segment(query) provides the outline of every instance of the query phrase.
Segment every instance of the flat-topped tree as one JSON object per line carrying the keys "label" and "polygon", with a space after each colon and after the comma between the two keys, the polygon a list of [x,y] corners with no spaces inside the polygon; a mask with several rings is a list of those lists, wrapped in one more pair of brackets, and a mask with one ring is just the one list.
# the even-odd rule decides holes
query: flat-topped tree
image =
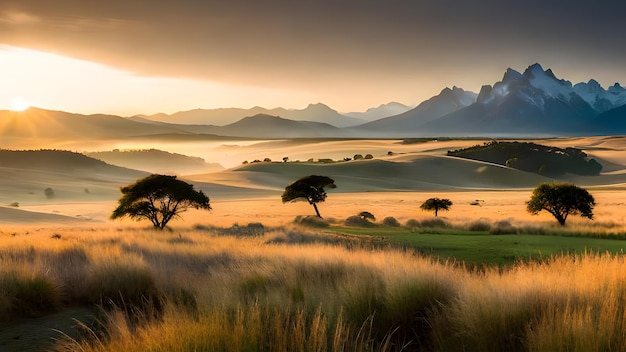
{"label": "flat-topped tree", "polygon": [[595,201],[592,195],[586,190],[571,183],[542,183],[535,188],[530,199],[527,203],[527,211],[533,215],[537,214],[543,210],[547,211],[555,217],[561,226],[565,225],[568,215],[579,215],[593,220],[593,209],[595,205]]}
{"label": "flat-topped tree", "polygon": [[448,199],[432,198],[428,198],[420,207],[421,209],[425,211],[434,211],[436,218],[438,215],[438,211],[443,210],[448,211],[450,207],[451,207],[453,203]]}
{"label": "flat-topped tree", "polygon": [[317,203],[322,202],[326,199],[327,195],[325,188],[336,188],[334,180],[325,176],[311,175],[299,179],[285,187],[285,190],[281,197],[283,203],[298,201],[308,201],[314,208],[317,216],[321,218],[321,216],[317,207]]}
{"label": "flat-topped tree", "polygon": [[132,184],[121,188],[122,196],[118,202],[118,206],[111,215],[111,219],[115,219],[128,216],[137,220],[146,219],[150,220],[155,228],[163,229],[172,218],[187,210],[191,207],[198,209],[211,210],[209,199],[203,192],[194,190],[193,185],[177,179],[176,176],[154,174],[138,180]]}

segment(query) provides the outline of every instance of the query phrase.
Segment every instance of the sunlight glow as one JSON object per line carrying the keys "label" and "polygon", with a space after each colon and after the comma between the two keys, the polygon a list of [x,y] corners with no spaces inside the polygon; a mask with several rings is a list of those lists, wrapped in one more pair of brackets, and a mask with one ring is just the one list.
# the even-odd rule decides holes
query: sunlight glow
{"label": "sunlight glow", "polygon": [[0,73],[3,83],[0,87],[1,108],[14,110],[20,107],[24,109],[26,104],[17,104],[8,99],[15,96],[28,97],[30,103],[40,108],[78,113],[108,113],[130,116],[134,114],[151,114],[161,112],[170,113],[197,108],[238,107],[250,107],[257,105],[275,107],[289,101],[296,106],[305,106],[314,98],[305,92],[298,92],[255,86],[232,85],[213,81],[170,77],[158,77],[146,76],[96,63],[33,50],[8,46],[0,44]]}
{"label": "sunlight glow", "polygon": [[26,111],[29,107],[30,109],[30,104],[24,99],[20,97],[14,97],[11,101],[10,106],[10,110],[17,112]]}

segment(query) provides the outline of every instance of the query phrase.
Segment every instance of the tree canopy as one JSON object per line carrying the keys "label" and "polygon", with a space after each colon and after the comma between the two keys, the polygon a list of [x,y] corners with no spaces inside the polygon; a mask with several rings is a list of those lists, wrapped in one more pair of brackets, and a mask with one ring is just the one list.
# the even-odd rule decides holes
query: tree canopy
{"label": "tree canopy", "polygon": [[592,195],[586,190],[571,183],[542,183],[535,188],[530,199],[527,203],[527,211],[534,215],[543,210],[547,211],[555,217],[560,225],[564,225],[569,215],[579,215],[593,220],[593,209],[595,205],[595,201]]}
{"label": "tree canopy", "polygon": [[420,207],[421,209],[427,211],[433,211],[435,212],[435,216],[438,216],[438,211],[443,210],[448,211],[450,207],[451,207],[453,203],[448,199],[432,198],[428,198]]}
{"label": "tree canopy", "polygon": [[283,203],[297,201],[306,201],[313,206],[317,216],[321,218],[321,216],[317,207],[317,203],[325,201],[327,194],[324,188],[336,188],[334,180],[325,176],[311,175],[309,176],[303,177],[286,186],[281,198]]}
{"label": "tree canopy", "polygon": [[193,185],[177,179],[176,176],[154,174],[141,179],[130,185],[121,188],[122,197],[118,200],[118,206],[111,215],[111,219],[121,218],[125,216],[138,220],[147,219],[151,221],[155,228],[163,229],[172,218],[187,210],[191,207],[198,209],[211,210],[209,198],[202,191],[195,191]]}

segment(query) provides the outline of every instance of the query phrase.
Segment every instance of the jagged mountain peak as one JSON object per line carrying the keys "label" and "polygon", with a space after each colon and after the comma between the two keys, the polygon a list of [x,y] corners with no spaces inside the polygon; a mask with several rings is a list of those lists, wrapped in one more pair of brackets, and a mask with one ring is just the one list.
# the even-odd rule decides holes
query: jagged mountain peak
{"label": "jagged mountain peak", "polygon": [[609,87],[608,90],[611,93],[621,93],[626,91],[626,89],[622,87],[619,83],[616,82],[613,86]]}
{"label": "jagged mountain peak", "polygon": [[478,93],[477,102],[478,102],[482,103],[487,101],[490,98],[493,88],[491,85],[483,85],[481,88],[480,92]]}
{"label": "jagged mountain peak", "polygon": [[516,81],[522,78],[522,74],[519,72],[511,68],[508,68],[505,73],[502,79],[503,84],[504,83],[509,83],[515,81]]}

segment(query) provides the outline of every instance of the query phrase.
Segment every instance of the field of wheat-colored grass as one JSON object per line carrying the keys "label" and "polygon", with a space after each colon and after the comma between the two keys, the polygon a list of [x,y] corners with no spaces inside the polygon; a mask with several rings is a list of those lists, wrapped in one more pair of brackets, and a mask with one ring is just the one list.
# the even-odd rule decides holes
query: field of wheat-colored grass
{"label": "field of wheat-colored grass", "polygon": [[367,238],[335,235],[291,225],[275,228],[242,225],[228,228],[202,227],[179,228],[174,231],[156,231],[139,227],[64,228],[32,230],[18,226],[4,231],[0,240],[1,283],[4,294],[0,307],[3,322],[11,322],[17,317],[44,315],[76,305],[92,307],[97,323],[85,323],[85,335],[60,338],[51,348],[82,351],[209,351],[274,350],[278,351],[409,350],[439,351],[460,350],[488,351],[603,350],[626,350],[624,304],[626,269],[622,255],[587,254],[557,257],[541,262],[522,263],[503,269],[469,270],[457,264],[439,262],[372,242]]}
{"label": "field of wheat-colored grass", "polygon": [[[190,210],[171,222],[167,231],[150,230],[148,222],[109,221],[120,187],[134,181],[134,176],[79,173],[68,175],[46,171],[3,169],[7,177],[0,187],[0,348],[88,351],[496,351],[626,351],[625,261],[617,243],[626,237],[624,138],[575,138],[544,141],[548,145],[580,147],[607,166],[599,177],[567,177],[587,188],[596,200],[593,220],[571,217],[563,228],[549,214],[529,215],[525,205],[537,181],[551,181],[542,176],[473,161],[457,160],[444,156],[446,150],[482,143],[474,140],[442,141],[412,144],[399,141],[272,141],[236,147],[218,146],[228,160],[289,156],[289,163],[258,163],[239,166],[219,173],[183,176],[211,196],[212,212]],[[567,246],[570,237],[611,239],[611,254],[577,249],[531,261],[467,265],[451,257],[422,256],[411,236],[431,236],[441,247],[448,241],[478,233],[497,242],[497,237],[539,235]],[[294,218],[305,224],[305,216],[315,214],[307,202],[282,204],[279,194],[290,181],[312,173],[335,177],[338,186],[318,208],[325,219],[313,221],[314,228],[294,224]],[[420,203],[433,196],[452,200],[452,209],[437,216],[419,209]],[[314,156],[337,159],[366,151],[375,154],[374,160],[326,163],[294,162]],[[345,220],[365,210],[376,216],[376,226],[361,228],[347,227]],[[37,347],[15,337],[40,334]],[[54,187],[57,196],[50,200],[43,195],[44,187]],[[71,330],[66,330],[71,317],[78,319]]]}

